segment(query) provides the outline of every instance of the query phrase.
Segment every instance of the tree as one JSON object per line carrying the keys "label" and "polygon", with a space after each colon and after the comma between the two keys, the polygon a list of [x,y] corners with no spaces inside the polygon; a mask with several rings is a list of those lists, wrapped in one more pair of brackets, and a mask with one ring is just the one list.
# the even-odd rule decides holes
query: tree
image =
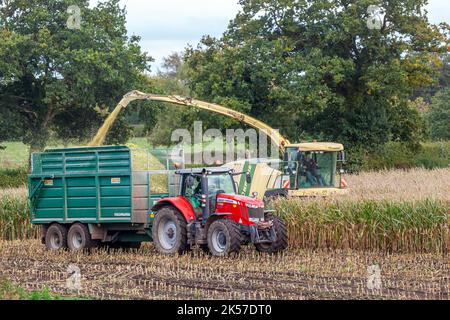
{"label": "tree", "polygon": [[2,145],[2,142],[13,139],[19,135],[22,130],[22,125],[20,121],[20,117],[19,117],[8,109],[0,108],[0,146],[0,150],[6,148]]}
{"label": "tree", "polygon": [[429,112],[427,116],[427,121],[428,119],[430,129],[431,137],[436,140],[450,140],[450,87],[447,87],[436,94],[432,99]]}
{"label": "tree", "polygon": [[[136,87],[142,81],[142,72],[149,69],[151,58],[142,52],[138,44],[139,36],[128,37],[125,25],[125,10],[119,6],[119,0],[101,2],[91,9],[87,0],[0,0],[0,107],[7,116],[6,120],[15,118],[21,125],[20,136],[24,143],[30,145],[32,151],[43,150],[52,131],[59,137],[82,139],[90,137],[103,120],[100,110],[104,110],[111,106],[115,106],[123,94]],[[120,142],[126,139],[128,130],[125,122],[119,120],[109,138]],[[81,18],[80,28],[70,29],[67,21],[75,13],[68,11],[69,5],[76,5],[80,8]]]}
{"label": "tree", "polygon": [[[151,121],[146,121],[144,131],[149,134],[149,139],[152,144],[157,145],[169,145],[174,143],[171,140],[171,134],[175,129],[180,128],[188,129],[194,121],[193,116],[194,110],[170,104],[153,102],[141,111],[141,119],[148,119],[151,114]],[[184,63],[182,53],[175,52],[163,58],[162,68],[158,70],[157,75],[151,76],[147,79],[152,83],[153,92],[167,95],[178,95],[186,97],[190,95],[189,89],[186,84],[186,66]]]}
{"label": "tree", "polygon": [[[300,1],[288,0],[241,0],[242,10],[230,24],[222,38],[218,39],[205,36],[197,48],[189,48],[185,57],[188,68],[189,87],[198,98],[220,102],[252,115],[272,125],[294,141],[312,137],[323,140],[335,140],[343,142],[348,147],[373,148],[389,140],[413,142],[419,137],[422,125],[418,112],[407,105],[413,89],[431,83],[440,65],[439,54],[446,52],[448,41],[448,24],[436,26],[428,23],[424,7],[426,0],[365,1],[333,0]],[[368,28],[368,5],[378,4],[385,11],[379,29]]]}
{"label": "tree", "polygon": [[436,93],[445,88],[450,87],[450,54],[447,52],[440,56],[441,64],[439,71],[434,80],[431,84],[427,85],[421,86],[415,89],[412,95],[412,100],[419,98],[423,98],[426,103],[431,103],[431,100]]}
{"label": "tree", "polygon": [[169,55],[168,56],[163,58],[162,69],[163,70],[159,70],[158,74],[162,76],[173,78],[180,76],[183,65],[183,58],[181,54],[177,52],[174,52]]}

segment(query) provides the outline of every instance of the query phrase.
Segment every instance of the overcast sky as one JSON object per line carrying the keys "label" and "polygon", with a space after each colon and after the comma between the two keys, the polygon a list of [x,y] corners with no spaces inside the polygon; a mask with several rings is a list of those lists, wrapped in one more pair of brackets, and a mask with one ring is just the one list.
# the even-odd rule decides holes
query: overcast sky
{"label": "overcast sky", "polygon": [[[126,6],[127,14],[127,29],[130,35],[135,34],[141,36],[141,47],[146,51],[156,60],[152,65],[152,72],[156,72],[163,58],[173,52],[182,51],[188,43],[195,46],[203,35],[207,34],[218,37],[225,31],[230,20],[234,18],[239,8],[236,0],[139,0],[120,0],[121,4]],[[450,23],[450,5],[449,0],[429,0],[428,10],[431,23],[446,22]],[[99,0],[91,0],[91,4],[95,4]]]}

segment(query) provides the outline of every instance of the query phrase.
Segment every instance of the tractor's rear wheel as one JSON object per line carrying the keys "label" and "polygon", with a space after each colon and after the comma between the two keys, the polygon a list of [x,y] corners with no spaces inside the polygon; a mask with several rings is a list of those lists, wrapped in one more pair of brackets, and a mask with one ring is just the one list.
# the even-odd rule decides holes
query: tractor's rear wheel
{"label": "tractor's rear wheel", "polygon": [[173,254],[177,253],[181,254],[189,250],[187,235],[187,224],[185,219],[179,211],[173,207],[167,206],[158,210],[155,216],[152,228],[152,236],[156,248],[160,253],[167,254]]}
{"label": "tractor's rear wheel", "polygon": [[85,249],[90,249],[96,247],[98,244],[98,242],[92,239],[88,228],[86,225],[79,223],[74,223],[70,228],[68,233],[67,240],[68,246],[71,251],[77,251]]}
{"label": "tractor's rear wheel", "polygon": [[240,249],[241,245],[241,234],[239,226],[237,223],[230,219],[224,218],[226,219],[220,219],[215,221],[209,226],[207,234],[207,240],[209,249],[212,255],[217,256],[227,256],[233,253],[237,253]]}
{"label": "tractor's rear wheel", "polygon": [[281,218],[275,217],[273,219],[273,227],[275,231],[276,235],[276,240],[271,243],[261,243],[255,244],[256,250],[260,252],[269,253],[271,254],[283,251],[288,248],[288,237],[287,228],[285,222]]}
{"label": "tractor's rear wheel", "polygon": [[45,238],[45,244],[47,249],[52,250],[56,250],[64,248],[67,248],[67,238],[68,232],[66,227],[60,224],[56,223],[52,224],[46,231]]}

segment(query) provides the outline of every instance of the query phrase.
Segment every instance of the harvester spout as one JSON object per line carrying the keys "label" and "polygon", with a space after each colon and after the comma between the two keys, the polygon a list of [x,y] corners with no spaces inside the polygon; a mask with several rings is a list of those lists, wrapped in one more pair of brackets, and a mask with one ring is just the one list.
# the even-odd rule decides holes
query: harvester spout
{"label": "harvester spout", "polygon": [[169,96],[154,94],[149,94],[134,90],[124,95],[120,102],[106,120],[93,139],[89,144],[89,146],[97,146],[102,145],[108,132],[118,115],[120,111],[128,106],[128,104],[135,100],[147,100],[171,103],[173,104],[191,107],[198,108],[214,112],[234,119],[238,121],[243,122],[252,127],[261,131],[270,138],[275,145],[284,153],[284,146],[289,144],[289,141],[276,130],[264,123],[252,117],[231,109],[215,104],[180,96],[174,95]]}

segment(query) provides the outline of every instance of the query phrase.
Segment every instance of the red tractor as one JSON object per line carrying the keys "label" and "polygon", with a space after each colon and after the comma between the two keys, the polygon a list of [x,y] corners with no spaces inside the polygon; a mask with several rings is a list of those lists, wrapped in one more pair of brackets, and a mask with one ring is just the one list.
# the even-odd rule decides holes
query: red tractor
{"label": "red tractor", "polygon": [[[255,198],[243,196],[236,194],[236,186],[232,176],[237,174],[227,168],[206,168],[186,169],[175,171],[180,177],[180,195],[176,197],[168,197],[158,200],[152,209],[154,216],[152,227],[152,237],[158,251],[165,254],[184,253],[196,245],[215,256],[225,256],[239,251],[243,244],[253,243],[258,251],[272,253],[285,250],[288,245],[287,229],[283,220],[272,215],[273,211],[265,210],[263,201]],[[246,177],[248,183],[252,182],[251,177],[248,173]]]}

